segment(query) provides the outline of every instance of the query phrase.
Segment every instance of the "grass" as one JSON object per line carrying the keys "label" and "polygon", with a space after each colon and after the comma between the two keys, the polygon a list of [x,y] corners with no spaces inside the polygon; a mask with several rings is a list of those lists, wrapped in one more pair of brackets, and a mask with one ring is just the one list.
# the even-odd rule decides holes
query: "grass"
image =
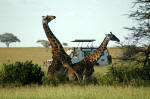
{"label": "grass", "polygon": [[140,87],[136,88],[130,87],[121,87],[103,86],[91,86],[93,85],[85,86],[75,86],[61,85],[57,87],[43,86],[37,87],[39,86],[33,87],[28,86],[24,87],[6,88],[1,88],[0,91],[0,99],[37,99],[149,99],[150,97],[150,88],[146,88]]}
{"label": "grass", "polygon": [[[43,63],[43,61],[51,59],[52,55],[51,53],[51,49],[48,49],[48,50],[44,48],[38,47],[29,47],[23,48],[19,47],[21,48],[0,48],[0,64],[6,63],[9,62],[21,61],[32,60],[34,64],[35,63],[42,65]],[[115,58],[121,55],[122,51],[118,48],[108,48],[109,52],[113,57],[114,58]]]}
{"label": "grass", "polygon": [[10,62],[8,61],[12,62],[17,61],[21,61],[32,60],[34,64],[35,63],[42,65],[43,63],[43,61],[50,59],[51,59],[52,55],[51,54],[51,49],[48,50],[48,52],[45,48],[35,47],[30,47],[32,48],[28,47],[30,48],[0,48],[0,64]]}
{"label": "grass", "polygon": [[[40,86],[36,85],[20,87],[12,87],[0,88],[0,99],[150,99],[150,87],[134,87],[130,86],[126,87],[114,86],[93,86],[95,85],[82,86],[70,84],[65,84],[67,85],[60,85],[56,87],[50,86]],[[51,59],[51,50],[50,48],[47,52],[45,48],[40,48],[36,47],[34,48],[0,48],[0,64],[17,61],[21,61],[32,60],[34,64],[35,63],[42,65],[44,60]],[[117,48],[109,48],[109,51],[111,55],[115,58],[121,55],[121,51]],[[95,72],[98,72],[103,73],[107,72],[107,67],[101,67],[95,66]],[[44,68],[45,71],[47,71],[47,68]]]}

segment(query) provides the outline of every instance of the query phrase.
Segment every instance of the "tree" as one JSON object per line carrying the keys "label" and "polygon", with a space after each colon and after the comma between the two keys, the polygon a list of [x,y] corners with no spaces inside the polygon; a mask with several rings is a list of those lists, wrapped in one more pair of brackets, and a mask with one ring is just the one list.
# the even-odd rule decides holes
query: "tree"
{"label": "tree", "polygon": [[49,41],[45,40],[37,40],[37,44],[38,43],[42,44],[43,47],[48,48],[50,47],[50,45]]}
{"label": "tree", "polygon": [[145,65],[148,60],[150,53],[150,0],[134,0],[136,1],[132,3],[134,4],[133,7],[134,8],[137,10],[133,10],[129,15],[129,18],[131,18],[137,22],[137,25],[132,27],[128,27],[124,28],[127,29],[131,31],[133,32],[127,37],[126,38],[126,39],[131,41],[134,43],[132,44],[139,45],[146,47],[146,50],[140,50],[143,51],[145,54],[145,61],[144,63]]}
{"label": "tree", "polygon": [[[134,7],[138,6],[137,7],[137,10],[136,11],[132,11],[129,15],[129,18],[131,18],[135,20],[136,22],[137,20],[137,26],[134,26],[130,28],[126,27],[125,29],[127,29],[133,32],[126,38],[128,39],[133,38],[131,39],[137,43],[139,43],[144,40],[144,41],[146,40],[148,41],[150,38],[150,0],[134,0],[137,1],[132,3],[134,3]],[[149,44],[150,42],[142,42],[142,43],[147,44],[145,43]]]}
{"label": "tree", "polygon": [[64,42],[63,41],[63,46],[68,46],[68,43]]}
{"label": "tree", "polygon": [[0,36],[0,42],[5,43],[8,48],[10,44],[10,43],[19,42],[21,41],[15,36],[11,33],[5,33],[1,35]]}

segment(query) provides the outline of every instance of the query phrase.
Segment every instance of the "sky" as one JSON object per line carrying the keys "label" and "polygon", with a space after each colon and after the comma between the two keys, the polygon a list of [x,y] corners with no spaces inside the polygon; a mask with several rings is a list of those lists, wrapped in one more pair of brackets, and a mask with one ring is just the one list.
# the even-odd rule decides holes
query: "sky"
{"label": "sky", "polygon": [[[7,33],[12,33],[20,39],[22,41],[19,43],[14,43],[10,44],[10,47],[35,47],[42,46],[38,43],[35,42],[38,40],[47,40],[44,30],[42,26],[42,17],[40,16],[47,15],[55,15],[57,19],[50,21],[49,25],[54,34],[62,44],[64,42],[68,43],[68,46],[76,46],[77,44],[69,41],[71,41],[77,39],[96,39],[95,43],[94,41],[94,46],[99,46],[103,40],[105,36],[106,33],[107,35],[110,31],[111,32],[117,36],[121,41],[123,41],[125,36],[131,32],[122,28],[127,27],[129,27],[133,25],[132,21],[128,18],[127,14],[131,11],[132,7],[132,3],[130,3],[134,0],[79,0],[0,0],[0,34]],[[116,46],[118,45],[114,42],[109,42],[108,46]],[[1,43],[0,42],[0,47],[5,47],[5,44]]]}

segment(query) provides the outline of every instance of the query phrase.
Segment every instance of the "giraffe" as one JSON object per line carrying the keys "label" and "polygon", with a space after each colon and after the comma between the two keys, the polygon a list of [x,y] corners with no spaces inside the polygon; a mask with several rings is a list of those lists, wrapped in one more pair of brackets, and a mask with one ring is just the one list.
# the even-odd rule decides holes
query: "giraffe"
{"label": "giraffe", "polygon": [[113,35],[111,31],[110,34],[106,34],[106,36],[101,44],[95,52],[84,57],[84,59],[77,63],[73,64],[73,67],[74,69],[79,75],[82,80],[85,80],[86,77],[90,77],[94,71],[94,66],[97,61],[102,55],[107,46],[107,45],[110,40],[119,42],[120,41],[114,34]]}
{"label": "giraffe", "polygon": [[67,74],[69,78],[69,80],[73,80],[74,78],[72,77],[77,77],[78,81],[79,79],[78,75],[75,70],[71,67],[72,65],[71,59],[69,55],[67,55],[64,49],[59,41],[52,32],[48,25],[48,23],[52,20],[56,18],[57,17],[48,15],[46,16],[42,16],[42,21],[43,27],[45,31],[45,33],[49,41],[52,48],[52,54],[53,54],[52,58],[53,60],[51,64],[48,68],[48,74],[50,75],[54,75],[55,72],[59,72],[60,74],[64,73],[67,68]]}

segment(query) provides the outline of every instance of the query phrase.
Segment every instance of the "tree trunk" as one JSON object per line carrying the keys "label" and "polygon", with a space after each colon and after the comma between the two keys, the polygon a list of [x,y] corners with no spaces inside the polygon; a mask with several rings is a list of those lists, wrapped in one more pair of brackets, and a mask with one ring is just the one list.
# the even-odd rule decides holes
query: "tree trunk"
{"label": "tree trunk", "polygon": [[5,43],[7,47],[8,48],[9,48],[9,44],[11,44],[7,42]]}
{"label": "tree trunk", "polygon": [[150,51],[150,44],[145,52],[145,57],[144,64],[144,68],[147,64],[149,59]]}

